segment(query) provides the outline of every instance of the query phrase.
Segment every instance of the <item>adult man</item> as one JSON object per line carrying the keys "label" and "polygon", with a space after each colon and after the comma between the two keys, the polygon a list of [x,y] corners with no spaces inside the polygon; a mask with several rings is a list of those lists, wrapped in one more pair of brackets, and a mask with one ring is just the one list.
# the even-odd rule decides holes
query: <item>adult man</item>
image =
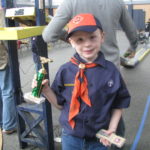
{"label": "adult man", "polygon": [[48,25],[44,31],[43,34],[43,38],[45,42],[54,42],[58,40],[59,38],[64,39],[65,37],[66,31],[62,31],[62,29],[71,18],[77,14],[82,13],[91,13],[99,19],[101,20],[104,31],[106,34],[105,41],[103,45],[102,46],[102,51],[104,54],[106,59],[113,62],[113,63],[119,67],[120,63],[119,54],[119,49],[117,44],[116,35],[116,31],[119,25],[119,23],[126,34],[129,40],[131,46],[130,49],[134,52],[137,46],[137,35],[136,28],[124,4],[122,0],[114,0],[116,1],[110,0],[92,0],[94,1],[88,0],[64,0],[57,10],[56,14],[52,20]]}
{"label": "adult man", "polygon": [[[130,56],[133,57],[135,53],[135,50],[137,46],[137,35],[136,28],[122,0],[70,0],[64,0],[61,4],[57,10],[56,14],[53,18],[52,20],[45,29],[43,33],[43,38],[45,42],[54,42],[58,40],[59,39],[63,39],[64,41],[67,33],[65,30],[61,31],[71,18],[72,18],[76,15],[82,13],[92,13],[97,19],[101,20],[101,22],[103,29],[106,34],[105,38],[105,42],[102,45],[101,51],[102,51],[106,59],[112,62],[119,68],[120,66],[120,56],[116,38],[116,31],[119,25],[119,23],[126,34],[129,40],[131,46],[130,47]],[[124,126],[122,122],[122,125],[118,127],[119,132],[117,134],[124,136]]]}
{"label": "adult man", "polygon": [[[16,131],[16,111],[14,99],[13,88],[12,84],[11,71],[9,67],[8,60],[7,48],[7,44],[6,41],[0,41],[0,128],[4,129],[2,131],[2,132],[8,134],[10,134]],[[1,23],[0,21],[0,26],[4,26],[4,12],[2,8],[0,8],[0,17]]]}

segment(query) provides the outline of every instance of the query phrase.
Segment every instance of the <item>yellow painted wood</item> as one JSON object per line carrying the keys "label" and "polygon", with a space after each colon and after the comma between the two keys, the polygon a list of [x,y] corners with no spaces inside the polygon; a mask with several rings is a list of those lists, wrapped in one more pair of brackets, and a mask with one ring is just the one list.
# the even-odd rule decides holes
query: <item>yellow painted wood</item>
{"label": "yellow painted wood", "polygon": [[2,132],[0,128],[0,150],[2,150]]}
{"label": "yellow painted wood", "polygon": [[8,27],[0,28],[0,40],[13,40],[24,39],[30,37],[41,35],[43,30],[45,26],[34,26],[30,27]]}

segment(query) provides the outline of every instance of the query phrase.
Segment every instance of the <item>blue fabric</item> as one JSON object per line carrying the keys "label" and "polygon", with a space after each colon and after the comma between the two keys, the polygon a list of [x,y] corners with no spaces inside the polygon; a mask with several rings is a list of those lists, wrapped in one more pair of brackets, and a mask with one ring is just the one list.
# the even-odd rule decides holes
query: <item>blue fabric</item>
{"label": "blue fabric", "polygon": [[37,41],[38,43],[37,37],[32,37],[31,40],[31,44],[32,50],[31,48],[32,52],[33,60],[35,64],[36,73],[37,71],[38,73],[38,69],[39,70],[42,68],[40,60],[39,51],[38,53]]}
{"label": "blue fabric", "polygon": [[93,140],[87,140],[83,138],[80,138],[72,136],[67,134],[63,131],[62,134],[62,150],[107,150],[108,148],[101,144],[98,140],[99,139],[95,140],[97,139]]}
{"label": "blue fabric", "polygon": [[[65,129],[66,133],[72,135],[83,138],[84,137],[95,137],[96,132],[97,132],[101,129],[107,129],[110,121],[112,110],[116,108],[127,108],[130,103],[130,95],[122,78],[119,72],[113,63],[106,60],[101,52],[98,57],[94,62],[99,65],[97,67],[91,68],[85,70],[85,74],[87,78],[88,82],[88,86],[89,96],[93,107],[89,107],[79,98],[80,104],[81,102],[80,110],[79,114],[74,118],[76,125],[74,129],[71,128],[68,122],[68,116],[69,112],[70,102],[72,95],[73,86],[68,85],[74,84],[75,76],[79,68],[75,65],[70,62],[67,63],[62,66],[61,67],[58,72],[52,85],[52,87],[57,96],[58,103],[63,106],[60,118],[60,122],[63,128]],[[84,62],[76,53],[75,56],[80,62]]]}
{"label": "blue fabric", "polygon": [[1,0],[1,4],[2,8],[11,8],[13,5],[13,0]]}
{"label": "blue fabric", "polygon": [[35,69],[37,73],[42,67],[40,62],[40,58],[39,55],[35,54],[37,53],[32,52],[33,60],[35,64]]}
{"label": "blue fabric", "polygon": [[6,0],[1,0],[1,4],[2,8],[6,8]]}
{"label": "blue fabric", "polygon": [[11,73],[8,65],[4,70],[0,70],[0,124],[2,128],[6,130],[10,130],[16,128],[17,123],[16,122],[16,109],[14,101],[13,87],[12,84]]}

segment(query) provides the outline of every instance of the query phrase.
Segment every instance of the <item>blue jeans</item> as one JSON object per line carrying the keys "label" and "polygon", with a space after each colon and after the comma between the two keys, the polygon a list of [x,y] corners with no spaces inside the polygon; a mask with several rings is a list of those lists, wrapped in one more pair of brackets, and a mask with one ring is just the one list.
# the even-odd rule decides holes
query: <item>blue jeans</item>
{"label": "blue jeans", "polygon": [[42,67],[40,60],[40,56],[37,54],[33,52],[32,51],[33,59],[33,60],[35,64],[36,74]]}
{"label": "blue jeans", "polygon": [[83,139],[85,138],[80,138],[66,134],[63,130],[62,137],[62,150],[107,150],[108,148],[104,146],[97,140],[93,141],[95,140],[90,141],[88,140]]}
{"label": "blue jeans", "polygon": [[10,130],[16,128],[17,123],[16,122],[16,109],[14,100],[14,96],[12,82],[11,74],[9,66],[7,66],[4,70],[0,70],[0,125],[2,129],[6,130]]}

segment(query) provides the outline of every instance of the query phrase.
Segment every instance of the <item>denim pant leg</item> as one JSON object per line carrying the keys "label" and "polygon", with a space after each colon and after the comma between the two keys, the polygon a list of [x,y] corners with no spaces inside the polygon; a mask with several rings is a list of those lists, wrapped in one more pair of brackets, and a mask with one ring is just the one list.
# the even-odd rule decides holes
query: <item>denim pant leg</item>
{"label": "denim pant leg", "polygon": [[69,134],[62,133],[62,150],[82,150],[83,144],[82,140],[79,138],[77,138],[73,136],[67,135]]}
{"label": "denim pant leg", "polygon": [[107,150],[108,148],[102,145],[100,142],[96,141],[87,141],[83,138],[79,138],[74,136],[69,135],[63,132],[62,135],[62,150]]}
{"label": "denim pant leg", "polygon": [[8,130],[16,128],[16,109],[14,99],[13,89],[12,82],[11,73],[8,65],[5,69],[0,71],[0,80],[1,94],[3,106],[2,107],[2,115],[3,129]]}
{"label": "denim pant leg", "polygon": [[86,148],[82,150],[108,150],[108,148],[103,145],[99,142],[99,140],[95,141],[85,141],[85,142],[84,146]]}
{"label": "denim pant leg", "polygon": [[0,128],[2,128],[2,104],[1,91],[1,87],[0,89]]}
{"label": "denim pant leg", "polygon": [[34,52],[32,52],[33,60],[35,64],[36,74],[42,67],[40,60],[40,56]]}

